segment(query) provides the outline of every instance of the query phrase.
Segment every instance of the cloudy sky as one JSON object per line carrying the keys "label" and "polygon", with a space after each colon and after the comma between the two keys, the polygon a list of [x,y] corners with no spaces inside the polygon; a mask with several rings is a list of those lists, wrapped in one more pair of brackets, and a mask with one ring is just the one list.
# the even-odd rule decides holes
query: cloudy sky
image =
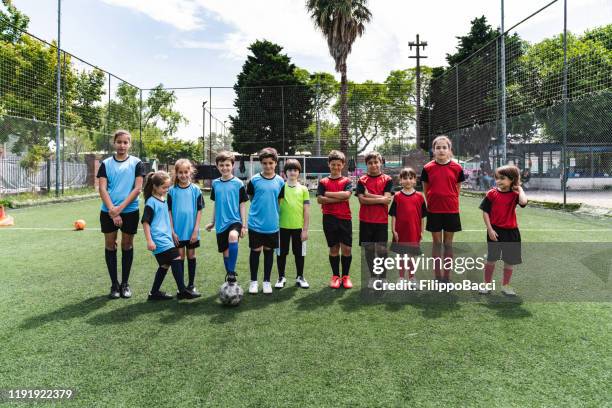
{"label": "cloudy sky", "polygon": [[[62,0],[62,48],[143,88],[151,87],[159,83],[173,87],[200,86],[232,86],[247,54],[247,46],[256,39],[266,39],[280,44],[295,64],[310,71],[333,71],[333,64],[323,37],[314,27],[305,10],[305,0]],[[421,1],[399,0],[370,0],[369,5],[374,17],[364,36],[356,41],[349,59],[349,79],[383,81],[390,70],[414,67],[407,44],[418,32],[429,44],[425,52],[427,65],[443,65],[445,54],[453,51],[457,43],[455,36],[466,33],[474,17],[485,15],[494,27],[500,26],[501,17],[499,0],[437,0]],[[568,28],[576,32],[612,21],[612,0],[568,0]],[[14,0],[15,5],[31,17],[30,32],[48,40],[57,38],[57,0]],[[563,2],[559,0],[543,13],[518,27],[519,34],[527,40],[536,41],[562,31]],[[201,134],[201,101],[210,99],[208,90],[191,91],[177,91],[178,107],[190,119],[190,124],[179,131],[179,136],[190,140]],[[549,0],[506,0],[506,29],[551,1]],[[214,90],[212,97],[213,114],[221,121],[226,120],[232,103],[233,93],[229,90]]]}

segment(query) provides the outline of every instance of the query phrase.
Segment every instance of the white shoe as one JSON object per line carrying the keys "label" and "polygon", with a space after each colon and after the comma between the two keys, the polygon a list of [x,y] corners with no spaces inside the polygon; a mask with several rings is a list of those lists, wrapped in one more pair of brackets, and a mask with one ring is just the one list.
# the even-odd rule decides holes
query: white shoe
{"label": "white shoe", "polygon": [[503,285],[501,290],[502,294],[503,294],[507,296],[517,296],[516,293],[513,288],[508,285]]}
{"label": "white shoe", "polygon": [[284,287],[287,280],[284,276],[283,277],[278,279],[274,287],[279,289]]}
{"label": "white shoe", "polygon": [[414,276],[409,279],[409,286],[411,290],[418,290],[418,284],[416,279]]}
{"label": "white shoe", "polygon": [[266,294],[272,294],[273,292],[273,290],[270,282],[264,281],[263,284],[263,293]]}
{"label": "white shoe", "polygon": [[256,281],[251,281],[249,286],[248,293],[253,294],[257,294],[259,289],[258,286],[258,282]]}
{"label": "white shoe", "polygon": [[478,292],[479,294],[488,295],[491,293],[491,290],[486,289],[482,288],[478,290]]}
{"label": "white shoe", "polygon": [[297,286],[304,289],[309,288],[309,285],[307,281],[301,276],[300,276],[296,278],[296,286]]}

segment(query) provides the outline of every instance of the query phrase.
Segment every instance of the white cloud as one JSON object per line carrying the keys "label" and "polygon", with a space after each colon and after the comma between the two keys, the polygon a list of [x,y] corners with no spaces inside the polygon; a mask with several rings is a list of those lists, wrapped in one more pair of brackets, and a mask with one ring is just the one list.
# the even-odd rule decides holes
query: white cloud
{"label": "white cloud", "polygon": [[203,22],[199,14],[201,10],[201,6],[196,2],[188,0],[101,0],[110,5],[125,7],[145,14],[154,20],[172,25],[180,30],[187,31],[202,28]]}

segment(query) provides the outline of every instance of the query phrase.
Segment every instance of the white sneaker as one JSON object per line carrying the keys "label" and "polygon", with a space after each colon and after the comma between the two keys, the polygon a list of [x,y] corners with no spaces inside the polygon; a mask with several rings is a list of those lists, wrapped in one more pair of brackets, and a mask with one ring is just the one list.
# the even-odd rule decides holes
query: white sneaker
{"label": "white sneaker", "polygon": [[302,276],[300,276],[296,278],[296,286],[297,286],[304,289],[309,288],[309,284],[308,283]]}
{"label": "white sneaker", "polygon": [[258,282],[256,281],[251,281],[249,286],[248,293],[253,294],[257,294],[259,289],[258,288]]}
{"label": "white sneaker", "polygon": [[517,296],[517,295],[513,288],[508,285],[503,285],[501,290],[502,294],[506,295],[507,296]]}
{"label": "white sneaker", "polygon": [[488,295],[491,293],[491,290],[486,289],[482,288],[478,290],[478,292],[479,294]]}
{"label": "white sneaker", "polygon": [[263,293],[266,294],[272,294],[273,292],[273,290],[270,282],[264,281],[263,284]]}
{"label": "white sneaker", "polygon": [[418,290],[418,284],[416,279],[414,276],[409,279],[409,286],[411,290]]}
{"label": "white sneaker", "polygon": [[283,277],[278,279],[274,287],[279,289],[284,287],[287,280],[284,276]]}

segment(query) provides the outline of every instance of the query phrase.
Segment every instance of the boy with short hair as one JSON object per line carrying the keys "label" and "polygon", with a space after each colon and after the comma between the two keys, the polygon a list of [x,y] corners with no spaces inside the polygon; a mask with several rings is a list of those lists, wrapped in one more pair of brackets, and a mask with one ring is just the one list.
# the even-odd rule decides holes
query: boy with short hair
{"label": "boy with short hair", "polygon": [[[367,167],[367,174],[360,177],[357,184],[356,194],[361,204],[359,214],[360,225],[359,238],[359,245],[364,246],[366,259],[370,273],[373,268],[374,256],[386,256],[386,246],[388,239],[388,216],[387,212],[388,206],[391,202],[393,185],[391,176],[382,173],[382,156],[375,150],[366,155],[365,160]],[[384,271],[381,277],[385,278]]]}
{"label": "boy with short hair", "polygon": [[279,276],[275,288],[283,288],[286,282],[285,273],[286,260],[291,242],[296,268],[296,286],[304,289],[310,286],[303,276],[306,242],[308,238],[309,216],[310,202],[308,189],[299,183],[299,176],[302,168],[300,162],[295,159],[288,159],[283,167],[287,180],[282,188],[279,196],[280,206],[280,231],[279,236],[280,240],[277,261]]}
{"label": "boy with short hair", "polygon": [[[317,202],[321,205],[323,216],[323,228],[329,249],[329,260],[332,271],[332,277],[330,283],[331,289],[338,289],[341,285],[346,289],[352,288],[352,282],[349,275],[352,258],[351,250],[352,244],[352,226],[349,200],[352,194],[352,184],[349,178],[342,176],[342,170],[345,165],[345,157],[343,153],[333,149],[329,154],[328,159],[330,175],[320,180],[317,189]],[[340,264],[342,264],[342,277],[340,277]]]}
{"label": "boy with short hair", "polygon": [[278,247],[279,241],[279,195],[284,183],[283,179],[274,172],[278,161],[278,153],[273,147],[263,148],[259,153],[259,160],[262,167],[262,172],[252,177],[247,186],[247,193],[251,198],[251,205],[249,210],[248,225],[249,246],[251,250],[249,261],[250,265],[251,279],[248,292],[253,295],[259,292],[257,278],[260,254],[264,250],[264,265],[263,294],[272,294],[272,287],[270,282],[274,253],[274,249]]}
{"label": "boy with short hair", "polygon": [[213,217],[212,222],[205,226],[208,232],[214,227],[216,231],[218,251],[223,253],[226,273],[226,280],[230,283],[235,283],[237,279],[235,269],[238,253],[238,240],[246,234],[246,202],[248,198],[243,182],[232,174],[235,159],[233,154],[224,150],[217,154],[215,161],[221,177],[212,181],[210,198],[213,203]]}

